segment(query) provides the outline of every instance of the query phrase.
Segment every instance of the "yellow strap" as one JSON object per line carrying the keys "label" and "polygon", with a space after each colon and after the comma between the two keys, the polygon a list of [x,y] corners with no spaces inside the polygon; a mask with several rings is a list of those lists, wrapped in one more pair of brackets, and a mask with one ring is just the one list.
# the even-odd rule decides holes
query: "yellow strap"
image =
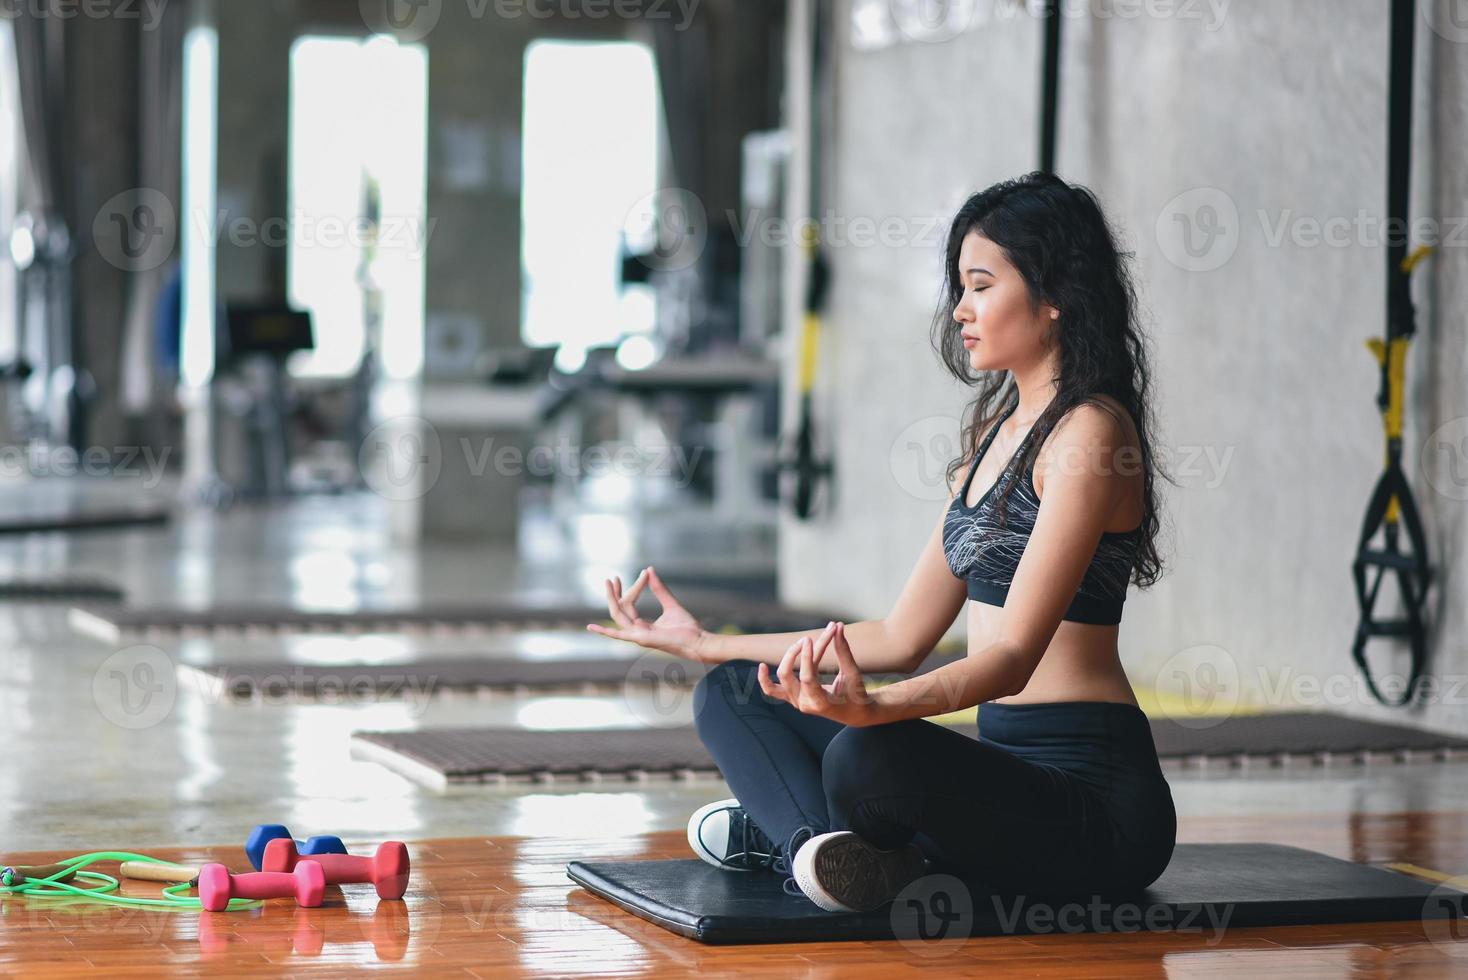
{"label": "yellow strap", "polygon": [[[1391,340],[1389,344],[1380,338],[1370,338],[1365,342],[1379,365],[1387,368],[1388,406],[1381,414],[1387,441],[1400,438],[1403,430],[1406,356],[1410,337],[1399,337]],[[1400,268],[1404,274],[1410,275],[1414,267],[1434,251],[1433,246],[1423,245],[1415,249],[1401,261]],[[1399,515],[1399,501],[1395,494],[1391,496],[1383,520],[1390,525],[1396,525]]]}
{"label": "yellow strap", "polygon": [[1386,864],[1389,869],[1463,890],[1468,890],[1468,876],[1454,876],[1438,871],[1403,862]]}
{"label": "yellow strap", "polygon": [[[803,314],[798,380],[798,389],[801,394],[807,394],[813,391],[816,369],[817,351],[821,318],[819,312],[808,310]],[[815,223],[804,224],[801,230],[801,245],[809,264],[813,266],[817,254],[818,240]]]}
{"label": "yellow strap", "polygon": [[1418,263],[1435,251],[1434,246],[1422,245],[1415,249],[1401,261],[1400,268],[1403,273],[1410,274]]}
{"label": "yellow strap", "polygon": [[1381,338],[1370,338],[1365,343],[1379,365],[1385,364],[1388,372],[1388,406],[1383,415],[1384,426],[1389,437],[1395,438],[1400,436],[1402,431],[1406,358],[1410,337],[1393,338],[1388,346]]}
{"label": "yellow strap", "polygon": [[799,390],[802,394],[812,392],[814,384],[818,341],[820,329],[820,316],[813,312],[806,312],[803,317],[802,340],[800,355]]}

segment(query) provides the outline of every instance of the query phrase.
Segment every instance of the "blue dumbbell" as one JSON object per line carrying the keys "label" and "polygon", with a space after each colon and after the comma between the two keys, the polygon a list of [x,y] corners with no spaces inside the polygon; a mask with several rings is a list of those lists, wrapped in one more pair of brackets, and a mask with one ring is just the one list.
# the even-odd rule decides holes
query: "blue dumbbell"
{"label": "blue dumbbell", "polygon": [[[265,849],[269,841],[282,838],[293,839],[291,834],[285,826],[277,824],[255,826],[249,835],[245,844],[245,850],[251,864],[258,872],[261,868]],[[341,839],[333,835],[320,835],[311,837],[304,841],[295,841],[298,853],[303,856],[325,854],[347,854],[347,850]]]}

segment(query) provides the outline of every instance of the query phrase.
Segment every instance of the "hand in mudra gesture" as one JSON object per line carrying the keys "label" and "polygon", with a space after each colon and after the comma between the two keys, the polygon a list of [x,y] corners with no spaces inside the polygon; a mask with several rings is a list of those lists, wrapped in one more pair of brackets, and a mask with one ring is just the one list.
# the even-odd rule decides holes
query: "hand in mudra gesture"
{"label": "hand in mudra gesture", "polygon": [[[618,628],[612,629],[596,624],[588,624],[586,629],[603,635],[635,643],[643,647],[663,651],[683,658],[701,662],[701,653],[706,632],[698,621],[674,597],[652,567],[648,565],[624,593],[620,576],[605,580],[609,611]],[[635,607],[636,599],[648,585],[664,609],[656,620],[650,622],[640,617]]]}
{"label": "hand in mudra gesture", "polygon": [[[833,622],[814,639],[804,635],[789,648],[774,672],[767,663],[758,664],[757,675],[762,691],[769,697],[785,701],[803,713],[825,717],[849,726],[865,726],[879,723],[878,711],[844,633],[845,623]],[[828,684],[821,683],[819,667],[827,651],[834,652],[838,668],[835,678]]]}

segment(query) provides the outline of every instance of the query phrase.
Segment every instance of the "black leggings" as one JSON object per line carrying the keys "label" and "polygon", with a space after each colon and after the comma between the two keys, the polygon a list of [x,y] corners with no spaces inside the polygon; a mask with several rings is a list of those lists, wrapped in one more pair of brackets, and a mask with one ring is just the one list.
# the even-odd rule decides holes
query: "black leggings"
{"label": "black leggings", "polygon": [[850,830],[884,850],[915,841],[936,866],[1003,891],[1102,892],[1143,888],[1156,879],[1169,862],[1176,838],[1176,817],[1171,791],[1161,771],[1146,715],[1134,705],[1105,702],[1063,702],[1017,705],[986,703],[980,707],[979,740],[923,719],[856,728],[804,713],[761,692],[753,661],[730,661],[716,666],[700,681],[694,699],[697,730],[735,795],[757,825],[787,853],[809,833]]}

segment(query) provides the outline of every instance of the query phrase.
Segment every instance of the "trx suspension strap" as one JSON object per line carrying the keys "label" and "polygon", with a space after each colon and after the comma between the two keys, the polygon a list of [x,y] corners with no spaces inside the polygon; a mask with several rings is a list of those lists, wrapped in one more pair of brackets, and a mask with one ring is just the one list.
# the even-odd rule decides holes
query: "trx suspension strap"
{"label": "trx suspension strap", "polygon": [[[1409,287],[1411,270],[1431,250],[1424,247],[1408,255],[1406,238],[1409,191],[1415,0],[1393,0],[1391,19],[1391,61],[1389,79],[1388,197],[1386,230],[1387,278],[1386,337],[1367,341],[1381,369],[1378,399],[1385,435],[1385,469],[1372,494],[1363,524],[1352,574],[1361,615],[1351,652],[1373,696],[1384,705],[1405,706],[1413,700],[1426,664],[1426,626],[1422,612],[1431,577],[1423,528],[1401,461],[1406,353],[1416,325]],[[1389,698],[1379,688],[1366,661],[1365,648],[1372,637],[1400,638],[1410,645],[1411,664],[1405,689],[1399,698]],[[1382,581],[1389,573],[1395,576],[1401,596],[1402,616],[1396,619],[1376,619],[1374,608]],[[1379,530],[1384,544],[1379,548],[1370,547]],[[1403,549],[1402,530],[1409,548]]]}
{"label": "trx suspension strap", "polygon": [[1049,0],[1044,6],[1044,52],[1043,56],[1040,131],[1040,171],[1054,174],[1057,143],[1060,51],[1061,47],[1061,25],[1062,17],[1061,0]]}
{"label": "trx suspension strap", "polygon": [[819,146],[822,135],[822,104],[827,80],[825,76],[825,4],[812,0],[809,7],[811,36],[809,84],[810,104],[809,137],[810,179],[810,212],[815,216],[802,235],[801,244],[807,267],[806,293],[803,303],[798,382],[799,400],[799,422],[794,438],[793,453],[781,452],[778,468],[794,474],[793,512],[801,520],[808,520],[815,514],[817,493],[821,483],[829,479],[833,471],[831,459],[819,456],[813,418],[813,392],[817,362],[818,345],[830,276],[829,263],[818,234],[821,173]]}

